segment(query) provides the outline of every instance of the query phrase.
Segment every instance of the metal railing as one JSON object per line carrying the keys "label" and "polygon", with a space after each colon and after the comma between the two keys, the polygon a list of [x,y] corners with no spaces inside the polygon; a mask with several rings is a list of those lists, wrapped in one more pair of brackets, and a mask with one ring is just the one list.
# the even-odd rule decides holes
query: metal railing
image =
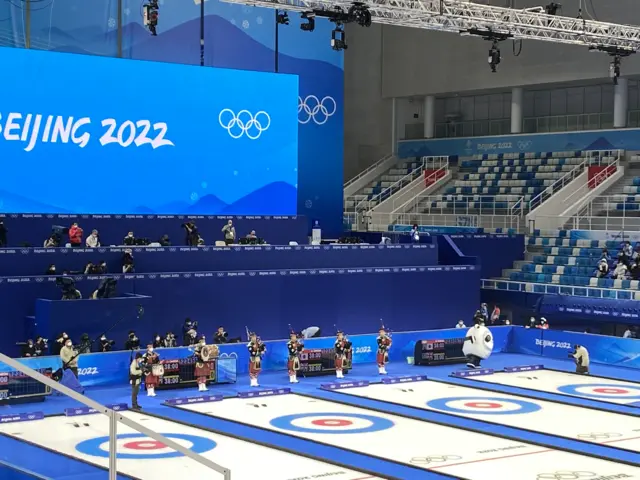
{"label": "metal railing", "polygon": [[577,286],[514,281],[510,280],[494,279],[481,279],[481,288],[507,291],[549,294],[556,294],[595,298],[620,299],[635,299],[635,295],[636,291],[627,289],[613,289],[585,286]]}
{"label": "metal railing", "polygon": [[460,227],[493,228],[514,229],[518,234],[522,228],[522,218],[504,214],[500,215],[456,214],[401,213],[393,215],[389,213],[383,214],[377,214],[373,213],[366,223],[364,228],[370,231],[387,231],[390,225],[412,225],[417,224],[421,226],[431,226],[436,227],[441,226]]}
{"label": "metal railing", "polygon": [[95,410],[100,414],[106,415],[109,419],[109,480],[116,480],[118,476],[117,465],[117,425],[121,423],[132,429],[137,431],[197,462],[206,467],[222,475],[225,480],[231,480],[230,470],[217,464],[174,441],[132,420],[121,413],[113,410],[83,395],[78,393],[14,359],[0,353],[0,361],[29,377],[73,399],[82,404]]}
{"label": "metal railing", "polygon": [[[640,216],[636,217],[582,216],[546,216],[538,215],[535,220],[529,221],[529,233],[532,234],[535,229],[548,230],[564,229],[565,230],[590,230],[616,232],[631,231],[637,232],[640,231]],[[540,228],[540,225],[552,225],[548,228]]]}
{"label": "metal railing", "polygon": [[[528,204],[528,210],[532,211],[553,195],[557,193],[563,188],[583,173],[588,166],[598,166],[602,165],[603,159],[613,156],[614,160],[606,160],[607,165],[614,163],[618,164],[624,152],[620,150],[614,150],[612,151],[587,151],[584,161],[577,165],[571,170],[547,187],[540,193],[531,199]],[[577,192],[573,192],[565,202],[575,194]]]}
{"label": "metal railing", "polygon": [[372,171],[376,169],[387,161],[394,156],[392,154],[388,154],[382,158],[354,177],[344,183],[343,189],[345,189]]}

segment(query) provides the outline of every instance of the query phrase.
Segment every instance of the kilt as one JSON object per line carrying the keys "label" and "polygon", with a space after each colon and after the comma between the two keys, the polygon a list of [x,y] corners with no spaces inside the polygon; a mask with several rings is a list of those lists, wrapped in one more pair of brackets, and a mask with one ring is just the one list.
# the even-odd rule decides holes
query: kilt
{"label": "kilt", "polygon": [[196,378],[203,377],[208,377],[211,375],[212,371],[212,362],[208,361],[206,362],[196,362],[195,367],[195,376]]}
{"label": "kilt", "polygon": [[258,374],[261,370],[261,361],[260,357],[252,357],[254,358],[250,359],[249,366],[249,371],[250,375],[254,375]]}
{"label": "kilt", "polygon": [[288,360],[287,367],[288,370],[290,375],[292,375],[297,371],[300,369],[300,362],[298,357],[293,357]]}
{"label": "kilt", "polygon": [[145,385],[148,387],[154,387],[158,385],[159,381],[159,377],[152,374],[147,374],[145,377]]}
{"label": "kilt", "polygon": [[382,352],[378,351],[376,356],[376,360],[379,366],[382,366],[388,362],[388,352]]}

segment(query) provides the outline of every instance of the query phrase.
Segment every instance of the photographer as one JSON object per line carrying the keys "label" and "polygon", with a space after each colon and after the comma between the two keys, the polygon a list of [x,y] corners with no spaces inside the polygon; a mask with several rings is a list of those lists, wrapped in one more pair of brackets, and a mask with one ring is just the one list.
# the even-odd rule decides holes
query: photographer
{"label": "photographer", "polygon": [[50,264],[46,271],[45,270],[45,275],[55,275],[56,273],[56,268],[55,264]]}
{"label": "photographer", "polygon": [[129,231],[127,235],[124,237],[123,241],[123,245],[128,246],[132,246],[136,245],[136,239],[134,235],[133,231]]}
{"label": "photographer", "polygon": [[155,348],[160,348],[164,347],[164,342],[161,336],[157,333],[156,333],[153,338],[153,342],[151,343],[154,349]]}
{"label": "photographer", "polygon": [[187,317],[184,322],[183,327],[183,345],[186,346],[194,345],[196,343],[197,335],[198,321],[193,321]]}
{"label": "photographer", "polygon": [[140,348],[140,341],[138,337],[136,335],[135,331],[131,330],[130,330],[128,338],[124,346],[125,350],[139,350]]}
{"label": "photographer", "polygon": [[129,273],[134,273],[134,260],[133,255],[131,249],[125,249],[122,260],[122,271],[124,274]]}
{"label": "photographer", "polygon": [[142,378],[143,373],[142,366],[142,354],[138,352],[135,356],[130,365],[129,369],[130,383],[132,387],[132,410],[142,410],[138,402],[138,395]]}
{"label": "photographer", "polygon": [[108,339],[105,334],[103,334],[100,339],[99,351],[102,352],[110,352],[115,344],[115,341],[111,340]]}
{"label": "photographer", "polygon": [[55,355],[59,355],[61,350],[63,347],[68,338],[67,332],[63,332],[57,336],[52,349],[52,354]]}
{"label": "photographer", "polygon": [[589,354],[588,350],[584,346],[578,345],[574,345],[574,352],[569,354],[569,358],[574,358],[576,365],[576,373],[581,374],[589,374],[589,362],[590,364]]}
{"label": "photographer", "polygon": [[194,222],[190,221],[181,225],[181,227],[185,229],[186,233],[186,237],[185,242],[187,246],[198,246],[198,241],[199,235],[197,227]]}
{"label": "photographer", "polygon": [[233,227],[233,222],[230,218],[227,223],[222,229],[222,231],[224,235],[224,240],[226,245],[230,245],[235,243],[236,235],[236,231],[234,225]]}
{"label": "photographer", "polygon": [[77,350],[79,354],[86,354],[91,353],[92,342],[89,337],[88,333],[84,333],[81,337],[80,342],[78,346],[78,350]]}
{"label": "photographer", "polygon": [[169,247],[171,246],[171,242],[169,236],[166,234],[160,238],[159,243],[162,247]]}
{"label": "photographer", "polygon": [[38,336],[35,343],[36,355],[37,356],[45,356],[48,348],[48,339],[44,339],[42,336]]}
{"label": "photographer", "polygon": [[223,326],[219,326],[217,331],[214,335],[213,343],[216,344],[239,343],[243,340],[239,337],[231,338],[228,337],[228,333],[225,331]]}
{"label": "photographer", "polygon": [[53,234],[43,243],[43,248],[56,248],[60,246],[59,239],[57,235]]}
{"label": "photographer", "polygon": [[63,276],[56,278],[56,285],[60,287],[63,295],[61,300],[77,300],[82,298],[82,294],[75,287],[75,283],[73,279],[68,277]]}
{"label": "photographer", "polygon": [[74,374],[77,379],[78,375],[78,353],[73,347],[72,341],[67,338],[64,345],[60,351],[60,357],[63,363],[63,370],[70,370]]}
{"label": "photographer", "polygon": [[28,339],[22,350],[22,356],[28,358],[37,356],[36,349],[35,345],[32,339]]}

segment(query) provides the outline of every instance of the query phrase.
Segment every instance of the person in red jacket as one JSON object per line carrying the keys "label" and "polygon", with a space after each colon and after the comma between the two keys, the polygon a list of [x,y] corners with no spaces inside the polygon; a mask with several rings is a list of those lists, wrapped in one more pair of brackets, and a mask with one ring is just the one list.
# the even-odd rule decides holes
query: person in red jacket
{"label": "person in red jacket", "polygon": [[69,238],[71,246],[78,248],[83,246],[82,240],[83,236],[83,228],[79,227],[77,223],[74,223],[69,230]]}

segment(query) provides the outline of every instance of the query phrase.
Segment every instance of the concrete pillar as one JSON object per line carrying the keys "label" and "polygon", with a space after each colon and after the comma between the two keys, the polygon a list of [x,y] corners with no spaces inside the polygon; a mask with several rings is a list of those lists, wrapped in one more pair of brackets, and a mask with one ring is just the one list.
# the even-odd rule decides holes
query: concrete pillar
{"label": "concrete pillar", "polygon": [[627,126],[628,108],[628,82],[626,78],[617,78],[618,83],[614,88],[614,128],[624,128]]}
{"label": "concrete pillar", "polygon": [[392,150],[393,154],[397,154],[398,134],[398,100],[395,96],[392,100],[391,128],[391,138]]}
{"label": "concrete pillar", "polygon": [[512,89],[511,102],[511,134],[518,134],[522,133],[523,123],[523,90],[520,86]]}
{"label": "concrete pillar", "polygon": [[430,139],[435,137],[435,97],[430,95],[426,95],[424,99],[423,115],[424,119],[424,138]]}

